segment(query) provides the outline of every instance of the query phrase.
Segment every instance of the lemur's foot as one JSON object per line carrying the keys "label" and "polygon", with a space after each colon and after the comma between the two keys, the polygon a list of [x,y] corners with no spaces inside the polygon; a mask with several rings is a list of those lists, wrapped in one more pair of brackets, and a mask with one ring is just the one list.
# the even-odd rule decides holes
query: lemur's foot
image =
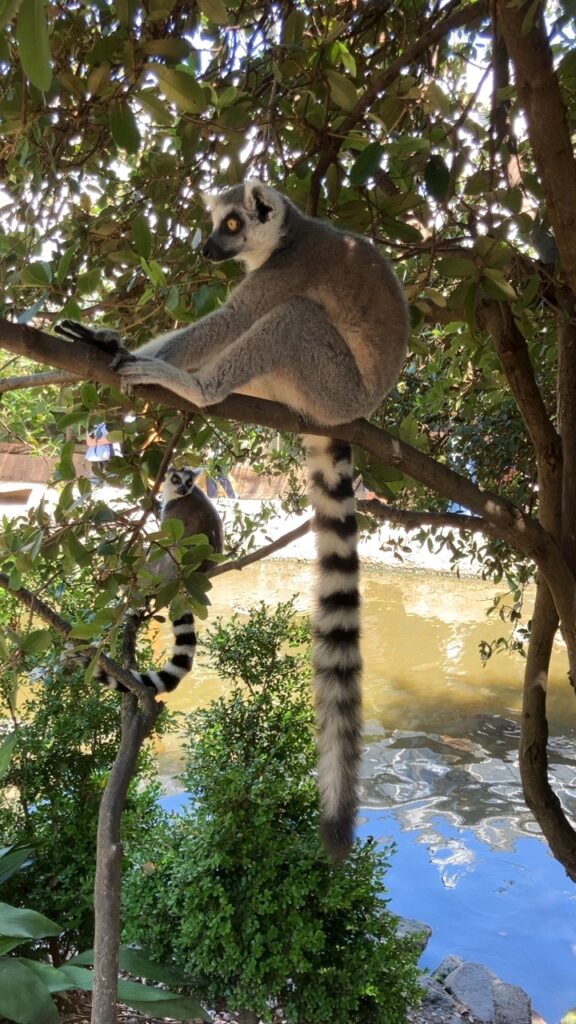
{"label": "lemur's foot", "polygon": [[91,328],[72,320],[65,320],[55,326],[56,332],[72,341],[81,341],[92,345],[113,356],[112,368],[116,368],[116,361],[133,359],[134,357],[126,347],[119,332],[108,328]]}

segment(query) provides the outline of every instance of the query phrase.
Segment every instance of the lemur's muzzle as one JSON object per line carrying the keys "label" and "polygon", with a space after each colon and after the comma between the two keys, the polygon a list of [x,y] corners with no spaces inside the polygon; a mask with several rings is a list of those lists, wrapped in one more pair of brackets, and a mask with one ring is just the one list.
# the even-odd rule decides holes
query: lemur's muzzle
{"label": "lemur's muzzle", "polygon": [[215,239],[213,234],[207,240],[202,250],[202,253],[204,257],[214,262],[218,262],[230,259],[231,253],[226,251]]}

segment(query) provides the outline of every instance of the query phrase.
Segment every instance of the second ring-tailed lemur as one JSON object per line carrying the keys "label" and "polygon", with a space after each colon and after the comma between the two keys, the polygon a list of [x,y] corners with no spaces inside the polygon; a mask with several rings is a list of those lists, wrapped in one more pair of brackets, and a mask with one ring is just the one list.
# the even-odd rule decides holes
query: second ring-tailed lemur
{"label": "second ring-tailed lemur", "polygon": [[[173,518],[180,520],[184,527],[184,538],[204,533],[216,553],[221,553],[223,549],[223,528],[217,509],[194,482],[201,471],[185,467],[178,469],[173,465],[168,468],[163,485],[162,496],[161,523]],[[142,672],[131,670],[134,677],[158,693],[172,691],[192,668],[197,642],[193,615],[190,611],[171,623],[174,640],[170,659],[161,669]],[[177,578],[178,566],[168,551],[156,561],[149,557],[148,566],[151,572],[168,582]],[[98,669],[95,676],[109,688],[125,691],[125,687],[103,669]],[[211,563],[207,560],[199,566],[198,571],[205,572]]]}
{"label": "second ring-tailed lemur", "polygon": [[[215,262],[232,259],[245,263],[247,274],[223,306],[197,322],[147,342],[133,354],[118,343],[118,335],[105,329],[91,332],[91,341],[116,354],[113,362],[127,385],[158,384],[203,408],[234,392],[282,402],[319,425],[330,427],[372,413],[397,381],[406,356],[408,316],[400,285],[386,259],[370,241],[302,214],[285,196],[255,179],[208,200],[214,227],[202,253]],[[347,854],[353,841],[361,750],[361,714],[357,532],[350,445],[324,437],[308,436],[311,502],[314,508],[319,571],[313,619],[313,655],[318,730],[322,833],[327,850],[336,861]]]}

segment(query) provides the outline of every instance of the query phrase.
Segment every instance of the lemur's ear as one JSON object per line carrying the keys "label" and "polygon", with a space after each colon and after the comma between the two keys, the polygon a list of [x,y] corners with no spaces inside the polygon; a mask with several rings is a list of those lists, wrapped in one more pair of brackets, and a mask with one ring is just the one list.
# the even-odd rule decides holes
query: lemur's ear
{"label": "lemur's ear", "polygon": [[172,462],[167,468],[166,472],[167,474],[169,473],[176,472],[178,471],[176,466]]}
{"label": "lemur's ear", "polygon": [[246,209],[257,214],[259,220],[263,223],[272,219],[280,208],[279,195],[271,188],[258,179],[250,179],[245,183],[244,190],[244,204]]}

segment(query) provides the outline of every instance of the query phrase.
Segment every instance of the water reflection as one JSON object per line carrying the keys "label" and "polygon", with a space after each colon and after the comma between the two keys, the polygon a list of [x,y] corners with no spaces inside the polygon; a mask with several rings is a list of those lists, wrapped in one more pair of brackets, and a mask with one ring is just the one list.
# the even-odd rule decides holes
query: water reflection
{"label": "water reflection", "polygon": [[[378,568],[364,571],[364,629],[366,749],[362,772],[364,816],[359,832],[399,846],[388,877],[392,906],[398,913],[421,918],[434,927],[423,965],[433,967],[449,952],[488,964],[506,981],[523,986],[548,1024],[557,1024],[570,1006],[576,1006],[576,889],[542,843],[538,828],[522,799],[518,770],[519,719],[524,662],[518,654],[497,655],[482,669],[478,652],[479,642],[495,640],[505,629],[497,618],[485,619],[495,588],[478,580]],[[274,604],[298,593],[297,608],[308,612],[311,564],[280,561],[254,565],[240,575],[217,578],[212,594],[212,616],[242,612],[261,599]],[[549,690],[550,764],[554,785],[568,814],[576,819],[576,700],[567,680],[562,646],[555,650]],[[169,699],[172,706],[187,711],[222,693],[225,685],[200,657],[192,675]],[[170,789],[180,761],[180,740],[168,737],[160,753],[161,770]]]}

